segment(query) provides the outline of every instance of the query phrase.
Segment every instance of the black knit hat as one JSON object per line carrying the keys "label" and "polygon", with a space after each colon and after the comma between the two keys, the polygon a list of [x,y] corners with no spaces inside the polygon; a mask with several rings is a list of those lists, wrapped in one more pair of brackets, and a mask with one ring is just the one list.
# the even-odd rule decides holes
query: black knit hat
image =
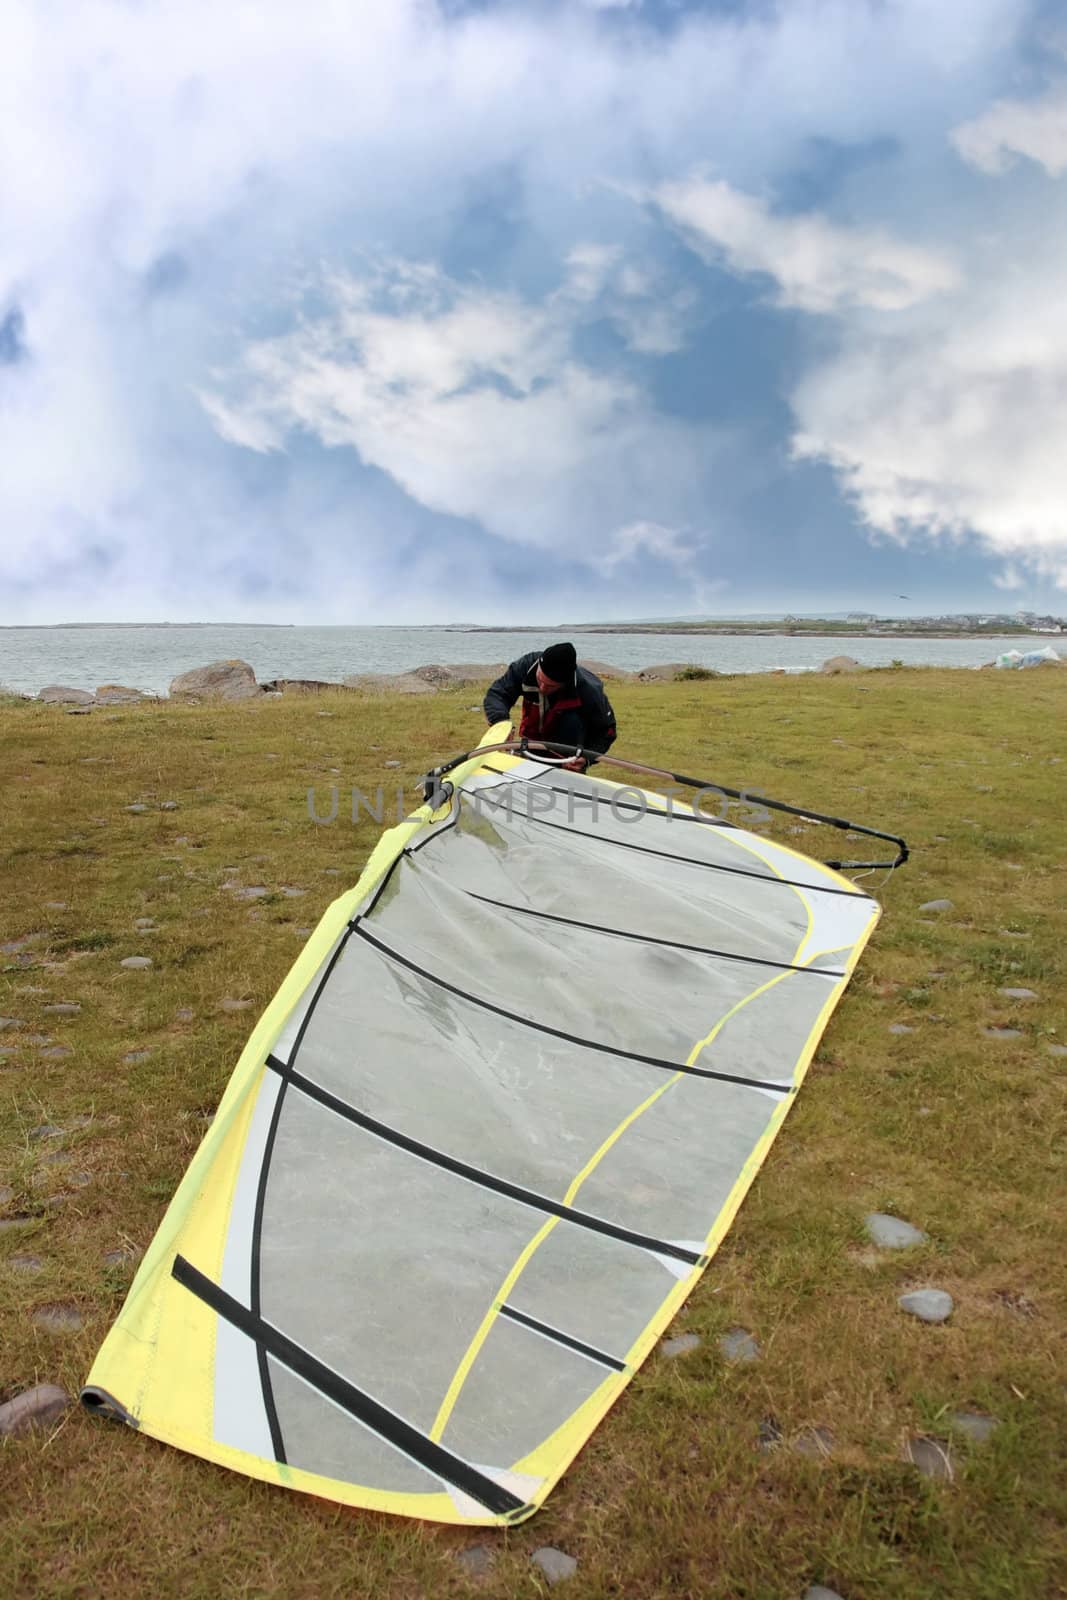
{"label": "black knit hat", "polygon": [[574,683],[576,671],[576,653],[574,645],[569,642],[561,642],[550,645],[541,656],[540,666],[547,677],[558,684]]}

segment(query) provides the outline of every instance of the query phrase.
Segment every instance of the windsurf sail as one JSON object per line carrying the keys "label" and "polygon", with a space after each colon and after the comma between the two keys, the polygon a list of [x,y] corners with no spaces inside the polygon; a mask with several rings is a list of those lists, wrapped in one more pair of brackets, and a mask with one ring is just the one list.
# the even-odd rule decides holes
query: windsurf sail
{"label": "windsurf sail", "polygon": [[451,1523],[512,1525],[536,1510],[667,1327],[714,1254],[794,1099],[820,1036],[880,915],[876,901],[835,869],[718,817],[515,748],[502,727],[429,777],[425,804],[381,838],[356,886],[332,904],[248,1041],[210,1128],[169,1207],[82,1393],[85,1404],[185,1450],[258,1478],[355,1506]]}

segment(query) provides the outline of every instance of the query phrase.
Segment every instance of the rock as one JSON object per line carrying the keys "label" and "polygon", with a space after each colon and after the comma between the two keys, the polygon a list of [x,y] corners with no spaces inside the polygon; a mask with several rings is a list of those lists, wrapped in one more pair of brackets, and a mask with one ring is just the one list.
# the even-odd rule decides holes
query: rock
{"label": "rock", "polygon": [[690,1333],[684,1333],[661,1341],[660,1349],[661,1354],[668,1359],[673,1359],[681,1355],[691,1352],[700,1346],[701,1340],[697,1335]]}
{"label": "rock", "polygon": [[60,1126],[51,1124],[41,1124],[30,1130],[28,1137],[34,1141],[63,1136],[64,1130]]}
{"label": "rock", "polygon": [[759,1355],[759,1348],[757,1342],[747,1331],[740,1328],[734,1328],[725,1333],[718,1341],[720,1351],[729,1362],[746,1363],[757,1361]]}
{"label": "rock", "polygon": [[144,970],[152,967],[153,963],[152,959],[144,956],[132,956],[124,959],[119,963],[121,967],[128,970]]}
{"label": "rock", "polygon": [[1067,1057],[1067,1046],[1055,1043],[1047,1043],[1045,1047],[1046,1053],[1051,1056],[1059,1058]]}
{"label": "rock", "polygon": [[172,680],[169,691],[172,698],[220,699],[230,701],[238,701],[258,696],[261,692],[252,667],[244,661],[233,659],[214,662],[179,675]]}
{"label": "rock", "polygon": [[43,1015],[74,1016],[81,1013],[81,1005],[77,1003],[60,1002],[43,1006]]}
{"label": "rock", "polygon": [[294,898],[303,897],[307,891],[303,888],[291,886],[281,886],[278,891],[283,897],[290,898]]}
{"label": "rock", "polygon": [[883,1213],[871,1213],[865,1219],[865,1227],[869,1237],[879,1247],[885,1249],[901,1249],[927,1242],[930,1236],[904,1220]]}
{"label": "rock", "polygon": [[842,1596],[838,1592],[820,1584],[816,1584],[808,1587],[804,1592],[802,1600],[842,1600]]}
{"label": "rock", "polygon": [[904,1447],[904,1459],[917,1467],[923,1475],[939,1481],[952,1481],[954,1476],[950,1455],[949,1441],[929,1436],[911,1436]]}
{"label": "rock", "polygon": [[[402,674],[365,674],[346,676],[343,680],[344,687],[372,693],[432,694],[436,692],[434,685],[412,672]],[[319,716],[330,714],[320,711]]]}
{"label": "rock", "polygon": [[10,1017],[0,1017],[0,1033],[11,1027],[20,1027],[25,1025],[22,1020]]}
{"label": "rock", "polygon": [[134,923],[134,928],[140,932],[153,932],[158,931],[158,927],[152,918],[137,918]]}
{"label": "rock", "polygon": [[[639,683],[672,682],[694,673],[694,664],[683,662],[670,663],[651,665],[641,669],[634,675]],[[711,669],[695,669],[706,672],[709,679],[718,675]]]}
{"label": "rock", "polygon": [[975,1443],[985,1443],[1000,1424],[999,1419],[991,1415],[970,1410],[954,1412],[949,1419],[952,1427],[963,1433]]}
{"label": "rock", "polygon": [[39,931],[10,941],[0,943],[0,954],[19,954],[27,950],[40,940],[43,936]]}
{"label": "rock", "polygon": [[161,803],[160,807],[161,811],[173,812],[179,809],[179,803],[173,800],[166,800]]}
{"label": "rock", "polygon": [[810,1458],[825,1459],[831,1456],[834,1445],[834,1436],[831,1430],[825,1427],[819,1426],[803,1430],[792,1442],[792,1450]]}
{"label": "rock", "polygon": [[39,1308],[33,1318],[34,1325],[50,1333],[63,1333],[79,1331],[83,1325],[83,1320],[80,1312],[75,1305],[64,1303],[56,1303]]}
{"label": "rock", "polygon": [[469,1578],[482,1578],[489,1574],[493,1561],[493,1552],[486,1545],[476,1545],[456,1553],[457,1562]]}
{"label": "rock", "polygon": [[9,1204],[14,1196],[14,1189],[7,1185],[0,1185],[0,1206]]}
{"label": "rock", "polygon": [[819,670],[824,674],[835,675],[845,673],[851,673],[864,670],[861,664],[856,659],[846,655],[837,655],[825,661]]}
{"label": "rock", "polygon": [[237,999],[228,997],[221,1000],[219,1004],[219,1009],[224,1012],[230,1013],[239,1012],[250,1008],[253,1003],[250,999]]}
{"label": "rock", "polygon": [[67,706],[65,709],[65,714],[72,715],[92,714],[93,706]]}
{"label": "rock", "polygon": [[920,1289],[903,1294],[898,1299],[898,1305],[906,1312],[927,1323],[938,1324],[945,1322],[952,1313],[955,1302],[947,1292],[936,1289]]}
{"label": "rock", "polygon": [[55,1384],[43,1384],[25,1391],[0,1406],[0,1437],[18,1437],[37,1429],[51,1426],[72,1402],[67,1392]]}
{"label": "rock", "polygon": [[58,685],[50,685],[41,689],[36,698],[42,702],[53,704],[83,706],[91,706],[94,702],[94,696],[89,692],[81,689]]}
{"label": "rock", "polygon": [[531,1562],[539,1568],[550,1585],[566,1580],[576,1574],[578,1563],[574,1558],[553,1547],[541,1547],[531,1554]]}
{"label": "rock", "polygon": [[10,1265],[16,1270],[31,1275],[35,1275],[43,1270],[44,1263],[40,1257],[32,1254],[15,1254],[10,1257]]}
{"label": "rock", "polygon": [[1022,1030],[1005,1026],[990,1026],[982,1030],[985,1037],[997,1040],[1003,1040],[1023,1037]]}
{"label": "rock", "polygon": [[151,1057],[152,1051],[147,1049],[129,1051],[123,1055],[122,1059],[124,1063],[135,1064],[145,1061]]}
{"label": "rock", "polygon": [[947,912],[954,910],[954,903],[948,899],[935,899],[921,905],[918,909],[922,912]]}
{"label": "rock", "polygon": [[141,690],[125,686],[112,684],[106,684],[96,688],[96,703],[102,705],[111,705],[134,704],[147,699],[156,698]]}
{"label": "rock", "polygon": [[327,692],[341,692],[345,686],[335,681],[302,679],[283,679],[264,681],[261,686],[264,692],[278,694],[307,694]]}
{"label": "rock", "polygon": [[128,812],[138,814],[146,813],[149,809],[147,805],[143,803],[134,803],[127,805],[124,809]]}
{"label": "rock", "polygon": [[247,887],[231,884],[224,884],[223,888],[232,893],[236,899],[244,901],[253,901],[267,896],[271,892],[266,886],[251,886]]}
{"label": "rock", "polygon": [[905,1035],[913,1033],[915,1030],[913,1026],[901,1023],[894,1023],[889,1026],[887,1031],[892,1035]]}
{"label": "rock", "polygon": [[398,760],[386,760],[383,764],[386,768],[395,769],[399,769],[402,763]]}
{"label": "rock", "polygon": [[40,1053],[43,1058],[48,1059],[60,1059],[70,1056],[73,1052],[69,1047],[61,1045],[52,1045],[42,1049]]}
{"label": "rock", "polygon": [[138,1246],[126,1246],[107,1252],[103,1255],[102,1260],[104,1265],[111,1268],[128,1267],[137,1263],[142,1257],[144,1252]]}
{"label": "rock", "polygon": [[1038,999],[1037,993],[1029,988],[1021,987],[1002,987],[997,991],[1001,996],[1018,1001],[1026,1001]]}

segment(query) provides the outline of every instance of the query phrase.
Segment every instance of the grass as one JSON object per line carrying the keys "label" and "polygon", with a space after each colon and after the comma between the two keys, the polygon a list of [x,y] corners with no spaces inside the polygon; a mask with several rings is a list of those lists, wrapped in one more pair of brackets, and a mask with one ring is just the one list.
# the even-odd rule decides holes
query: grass
{"label": "grass", "polygon": [[[580,1559],[567,1600],[790,1599],[820,1581],[852,1600],[1030,1600],[1067,1591],[1062,1215],[1066,1061],[1046,1049],[1067,1038],[1064,773],[1057,730],[1067,719],[1067,673],[987,674],[923,670],[822,677],[754,677],[613,688],[623,753],[884,826],[909,838],[914,861],[880,888],[886,914],[822,1043],[806,1085],[728,1238],[672,1331],[698,1333],[701,1347],[672,1362],[654,1354],[535,1520],[504,1537],[402,1523],[270,1489],[69,1410],[54,1432],[0,1444],[0,1562],[5,1592],[22,1596],[444,1596],[541,1594],[530,1552],[553,1543]],[[74,717],[28,702],[0,706],[5,817],[0,856],[1,943],[26,944],[0,953],[0,1051],[0,1218],[26,1218],[0,1230],[0,1401],[39,1380],[77,1390],[224,1086],[245,1037],[328,901],[355,879],[380,825],[345,820],[351,788],[410,786],[433,758],[467,747],[482,731],[470,689],[415,700],[327,696],[212,707],[145,705]],[[905,1216],[931,1235],[918,1251],[878,1254],[866,1242],[861,1219],[873,1209]],[[949,1289],[957,1309],[945,1327],[925,1327],[896,1310],[896,1295],[922,1283]],[[953,1482],[932,1482],[901,1458],[913,1434],[952,1437]],[[773,831],[813,854],[837,855],[840,837],[782,818]],[[757,1336],[761,1360],[741,1367],[723,1362],[716,1338],[737,1325]],[[951,1435],[950,1414],[967,1406],[1001,1421],[982,1447]],[[79,1308],[82,1330],[52,1335],[35,1325],[34,1312],[56,1302]],[[495,1552],[488,1578],[470,1579],[454,1556],[476,1542]],[[333,827],[308,821],[307,788],[326,810],[331,783],[343,798]],[[834,1435],[828,1459],[793,1448],[814,1427]],[[1032,986],[1038,1000],[1014,1003],[996,990]],[[150,971],[124,971],[121,959],[150,954]],[[952,912],[922,914],[922,903],[944,896]],[[76,1017],[45,1012],[57,1001],[81,1004]],[[988,1039],[991,1026],[1017,1027],[1019,1038]],[[759,1450],[760,1423],[782,1442]],[[244,901],[227,884],[270,891]]]}

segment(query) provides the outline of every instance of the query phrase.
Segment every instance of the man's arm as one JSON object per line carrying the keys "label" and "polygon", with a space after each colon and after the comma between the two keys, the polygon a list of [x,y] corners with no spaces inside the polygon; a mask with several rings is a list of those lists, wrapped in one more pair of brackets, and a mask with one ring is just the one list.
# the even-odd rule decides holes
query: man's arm
{"label": "man's arm", "polygon": [[489,725],[509,719],[512,708],[522,692],[525,662],[526,658],[521,658],[510,664],[506,670],[489,688],[484,698],[483,707]]}
{"label": "man's arm", "polygon": [[598,688],[585,711],[586,729],[583,748],[588,754],[591,762],[598,755],[604,754],[615,740],[617,732],[614,711],[602,688]]}

